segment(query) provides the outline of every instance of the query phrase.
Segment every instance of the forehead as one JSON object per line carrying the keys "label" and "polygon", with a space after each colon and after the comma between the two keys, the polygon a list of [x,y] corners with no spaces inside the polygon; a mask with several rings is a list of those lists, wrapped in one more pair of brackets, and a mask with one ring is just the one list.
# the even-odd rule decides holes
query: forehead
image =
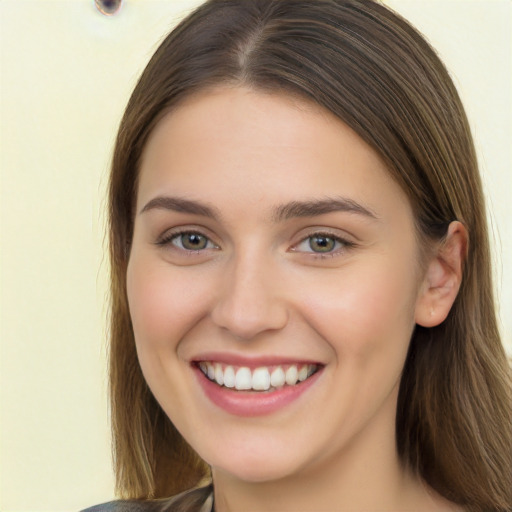
{"label": "forehead", "polygon": [[162,119],[151,134],[143,154],[140,172],[138,196],[138,209],[155,195],[169,194],[187,196],[229,206],[236,199],[244,201],[248,205],[262,206],[271,202],[285,202],[329,195],[340,195],[376,206],[383,197],[407,206],[407,201],[399,186],[392,180],[386,167],[375,151],[362,140],[355,132],[333,115],[316,104],[287,95],[263,93],[244,88],[229,88],[225,87],[203,92],[190,97]]}

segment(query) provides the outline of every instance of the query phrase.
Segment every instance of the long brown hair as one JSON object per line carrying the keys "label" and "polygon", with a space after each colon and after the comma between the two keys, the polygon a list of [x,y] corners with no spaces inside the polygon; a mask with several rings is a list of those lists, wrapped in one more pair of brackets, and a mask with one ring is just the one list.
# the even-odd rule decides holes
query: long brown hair
{"label": "long brown hair", "polygon": [[179,24],[162,43],[143,72],[126,109],[115,146],[109,195],[111,276],[111,330],[110,389],[117,490],[122,496],[136,498],[165,497],[193,485],[208,473],[208,468],[180,436],[148,390],[138,363],[126,296],[126,269],[131,243],[139,162],[149,135],[159,120],[185,97],[205,88],[224,84],[248,86],[256,90],[294,94],[323,106],[348,125],[379,154],[409,198],[415,215],[419,239],[423,245],[442,238],[450,221],[458,220],[465,225],[470,239],[460,292],[446,321],[434,328],[415,328],[401,382],[396,422],[397,449],[403,464],[445,497],[474,511],[512,509],[512,405],[510,373],[496,324],[485,207],[472,137],[461,101],[445,67],[423,37],[402,18],[373,0],[209,0]]}

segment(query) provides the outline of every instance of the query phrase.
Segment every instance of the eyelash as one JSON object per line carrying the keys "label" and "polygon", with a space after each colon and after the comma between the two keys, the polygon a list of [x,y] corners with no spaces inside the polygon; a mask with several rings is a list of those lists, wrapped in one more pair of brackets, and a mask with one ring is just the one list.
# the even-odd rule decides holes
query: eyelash
{"label": "eyelash", "polygon": [[[322,259],[334,257],[355,247],[355,243],[346,239],[328,232],[314,232],[305,237],[291,249],[295,252],[302,252],[310,255],[315,258]],[[311,242],[313,238],[322,239],[320,238],[327,239],[334,241],[335,249],[324,252],[310,251],[306,250],[300,251],[295,249],[303,244],[308,244],[311,249]],[[338,247],[336,247],[337,243]]]}
{"label": "eyelash", "polygon": [[[156,245],[161,246],[167,246],[171,245],[178,250],[180,250],[185,253],[192,254],[197,254],[207,249],[218,249],[218,247],[215,243],[211,241],[210,237],[196,230],[188,230],[184,229],[186,230],[175,231],[166,234],[156,241]],[[212,243],[213,247],[206,247],[203,249],[187,249],[184,247],[180,247],[173,243],[174,239],[178,239],[184,235],[196,235],[205,239],[206,239],[208,245]]]}
{"label": "eyelash", "polygon": [[[355,247],[357,245],[353,242],[328,232],[314,232],[303,238],[290,250],[293,252],[300,252],[308,254],[317,259],[324,259],[330,257],[334,257]],[[198,254],[209,249],[218,249],[219,247],[206,235],[196,230],[182,230],[169,233],[160,238],[155,244],[163,247],[172,245],[174,249],[178,250],[190,255]],[[214,247],[207,247],[200,249],[187,249],[172,242],[184,235],[196,235],[205,239],[207,243]],[[339,246],[332,250],[324,252],[319,251],[297,250],[297,247],[309,241],[309,246],[311,249],[311,240],[315,238],[320,239],[322,238],[331,240]]]}

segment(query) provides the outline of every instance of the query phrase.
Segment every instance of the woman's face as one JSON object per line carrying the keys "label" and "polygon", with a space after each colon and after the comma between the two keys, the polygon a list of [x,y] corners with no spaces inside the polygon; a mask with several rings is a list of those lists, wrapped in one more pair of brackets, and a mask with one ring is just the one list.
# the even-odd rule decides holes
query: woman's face
{"label": "woman's face", "polygon": [[140,364],[152,392],[185,439],[216,470],[247,481],[276,479],[342,460],[370,461],[394,455],[394,427],[398,384],[415,322],[415,311],[422,281],[412,212],[405,195],[389,175],[379,157],[350,128],[319,107],[285,96],[260,93],[243,88],[220,88],[190,98],[160,122],[149,139],[142,159],[134,233],[127,278],[128,297]]}

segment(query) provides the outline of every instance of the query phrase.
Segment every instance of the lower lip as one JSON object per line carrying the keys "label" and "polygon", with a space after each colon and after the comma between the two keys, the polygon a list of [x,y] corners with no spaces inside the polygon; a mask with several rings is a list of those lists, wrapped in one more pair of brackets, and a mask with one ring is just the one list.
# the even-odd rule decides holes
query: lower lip
{"label": "lower lip", "polygon": [[316,383],[323,369],[321,369],[304,381],[293,386],[286,386],[271,392],[258,392],[236,391],[230,388],[220,386],[206,377],[200,369],[194,367],[200,384],[204,392],[211,402],[225,411],[233,415],[247,417],[252,417],[270,414],[283,408],[299,399],[302,395]]}

